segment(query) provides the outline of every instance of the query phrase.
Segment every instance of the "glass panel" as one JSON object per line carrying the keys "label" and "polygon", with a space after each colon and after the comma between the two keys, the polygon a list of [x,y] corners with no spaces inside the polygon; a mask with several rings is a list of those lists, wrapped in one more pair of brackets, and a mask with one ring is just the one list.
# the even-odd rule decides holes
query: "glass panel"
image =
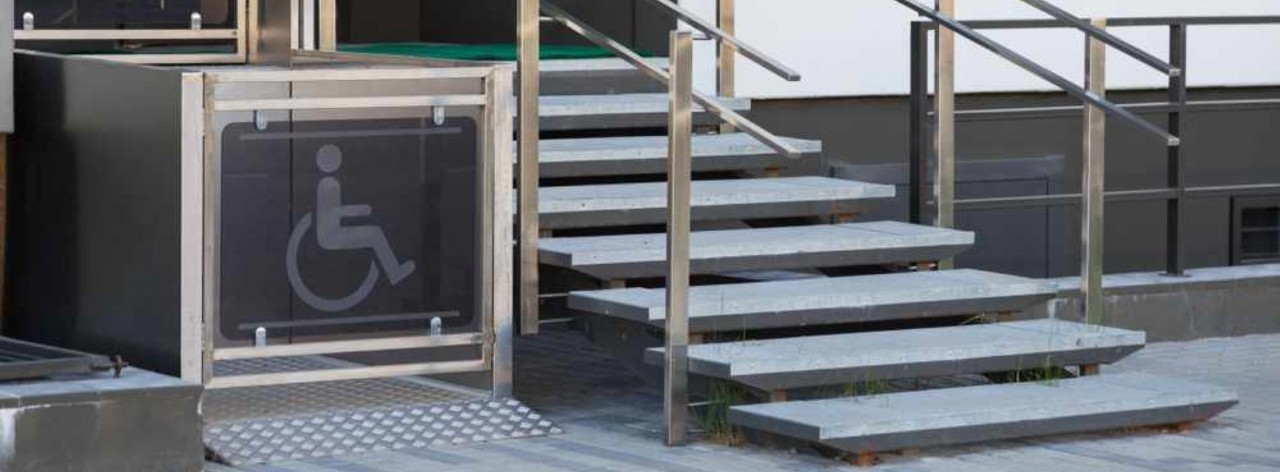
{"label": "glass panel", "polygon": [[479,163],[480,152],[476,118],[450,110],[452,117],[437,126],[431,117],[374,119],[345,118],[271,123],[261,130],[253,123],[240,122],[227,125],[221,136],[222,161],[221,286],[220,332],[226,339],[251,340],[255,326],[288,327],[271,330],[271,337],[339,337],[355,334],[426,334],[432,317],[441,316],[445,333],[478,331],[482,248]]}

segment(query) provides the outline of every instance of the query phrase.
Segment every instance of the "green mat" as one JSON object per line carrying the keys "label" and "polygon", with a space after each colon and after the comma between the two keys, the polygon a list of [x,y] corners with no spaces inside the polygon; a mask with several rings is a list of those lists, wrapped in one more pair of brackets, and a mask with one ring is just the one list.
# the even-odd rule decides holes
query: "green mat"
{"label": "green mat", "polygon": [[[405,42],[390,43],[346,44],[339,46],[340,51],[353,53],[404,56],[437,59],[475,61],[517,61],[517,47],[513,44],[464,44]],[[593,46],[543,45],[541,49],[541,59],[547,60],[556,59],[589,59],[614,57],[611,53],[605,49]],[[641,55],[649,57],[648,52],[638,51]]]}

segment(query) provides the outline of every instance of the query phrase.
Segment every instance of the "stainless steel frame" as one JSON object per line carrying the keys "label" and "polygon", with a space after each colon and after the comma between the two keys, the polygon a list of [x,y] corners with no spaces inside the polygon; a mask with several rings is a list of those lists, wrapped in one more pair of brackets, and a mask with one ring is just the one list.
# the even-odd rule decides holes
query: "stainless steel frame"
{"label": "stainless steel frame", "polygon": [[[1082,211],[1082,272],[1081,290],[1084,301],[1085,319],[1087,324],[1100,324],[1104,321],[1103,266],[1103,255],[1105,192],[1106,114],[1100,107],[1086,103],[1084,116],[1083,173],[1084,212]],[[1085,86],[1091,92],[1103,97],[1106,92],[1106,42],[1094,36],[1088,36],[1086,42]],[[1106,28],[1106,19],[1093,19],[1090,23],[1092,27],[1099,29]]]}
{"label": "stainless steel frame", "polygon": [[103,55],[89,55],[95,57],[123,62],[147,64],[229,64],[244,63],[248,58],[248,39],[255,36],[257,30],[247,19],[254,17],[251,13],[260,0],[237,0],[236,29],[133,29],[117,30],[95,29],[70,30],[66,29],[15,29],[13,38],[17,41],[78,41],[101,40],[164,40],[168,41],[213,40],[225,40],[235,45],[235,53]]}
{"label": "stainless steel frame", "polygon": [[692,165],[691,156],[693,75],[692,48],[692,36],[689,32],[673,31],[670,35],[671,77],[668,89],[670,108],[668,130],[668,182],[666,328],[664,375],[664,407],[666,431],[666,443],[670,446],[681,444],[687,439],[688,401],[688,359],[689,325],[688,316],[690,269],[691,196]]}
{"label": "stainless steel frame", "polygon": [[[955,170],[955,32],[949,29],[940,29],[935,32],[935,88],[934,111],[935,116],[933,149],[936,159],[934,181],[934,198],[936,209],[934,216],[934,226],[954,229]],[[945,17],[955,17],[955,0],[936,0],[936,13]],[[954,259],[938,260],[938,268],[946,270],[954,267]]]}
{"label": "stainless steel frame", "polygon": [[[509,103],[512,69],[505,65],[493,67],[436,69],[399,67],[321,68],[302,70],[233,70],[184,73],[182,114],[184,121],[183,149],[182,300],[182,377],[211,389],[398,376],[491,371],[494,396],[510,396],[512,379],[511,258],[506,248],[512,247],[511,118]],[[218,136],[215,115],[232,111],[401,109],[456,106],[479,107],[482,111],[482,231],[486,234],[481,259],[480,332],[441,336],[407,336],[248,347],[217,347],[214,330],[219,314],[221,163],[215,144]],[[481,357],[472,360],[363,367],[264,375],[213,376],[213,361],[463,346],[480,346]],[[458,79],[475,81],[482,93],[447,95],[408,95],[373,97],[226,99],[217,93],[225,86],[249,83],[383,82],[413,80],[428,82],[447,81],[456,84]]]}

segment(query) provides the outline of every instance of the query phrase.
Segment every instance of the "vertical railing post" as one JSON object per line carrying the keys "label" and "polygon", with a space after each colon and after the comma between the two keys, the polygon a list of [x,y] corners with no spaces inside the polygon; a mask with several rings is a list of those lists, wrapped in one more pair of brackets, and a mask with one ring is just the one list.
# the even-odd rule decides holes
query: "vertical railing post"
{"label": "vertical railing post", "polygon": [[[717,76],[717,95],[721,97],[733,97],[736,93],[736,50],[733,45],[726,41],[718,41],[716,72]],[[730,36],[736,35],[735,7],[735,0],[717,0],[717,25],[721,31]]]}
{"label": "vertical railing post", "polygon": [[[1167,235],[1166,274],[1172,276],[1184,276],[1186,261],[1185,262],[1184,220],[1185,170],[1180,144],[1168,147],[1168,187],[1176,191],[1175,196],[1167,201]],[[1175,107],[1168,115],[1168,130],[1171,135],[1182,137],[1182,113],[1187,101],[1187,81],[1186,76],[1187,54],[1187,28],[1185,24],[1170,24],[1169,50],[1170,54],[1169,63],[1179,69],[1180,73],[1169,77],[1169,101]]]}
{"label": "vertical railing post", "polygon": [[322,51],[337,51],[337,21],[336,0],[319,0],[318,25],[319,30],[318,35],[318,49]]}
{"label": "vertical railing post", "polygon": [[[1104,320],[1105,312],[1103,287],[1105,176],[1106,111],[1086,102],[1084,116],[1083,163],[1082,191],[1084,198],[1082,209],[1082,272],[1081,289],[1084,306],[1084,317],[1087,324],[1101,324]],[[1090,37],[1086,41],[1085,88],[1098,96],[1106,96],[1106,45],[1100,40]],[[1106,28],[1106,19],[1094,19],[1091,23],[1100,28]]]}
{"label": "vertical railing post", "polygon": [[909,222],[916,224],[924,224],[924,210],[928,197],[925,192],[928,152],[928,138],[926,134],[928,127],[928,37],[930,24],[922,21],[911,22],[911,48],[909,117]]}
{"label": "vertical railing post", "polygon": [[669,119],[667,258],[668,269],[666,290],[666,331],[664,374],[664,411],[667,445],[676,445],[685,442],[688,410],[688,394],[687,351],[689,338],[687,312],[688,306],[691,215],[691,177],[692,91],[692,37],[689,32],[673,31],[671,37],[669,95],[670,112]]}
{"label": "vertical railing post", "polygon": [[[935,92],[934,109],[935,115],[934,142],[936,161],[934,183],[935,204],[936,208],[935,225],[944,228],[954,228],[955,170],[955,39],[955,32],[947,28],[939,26],[935,32]],[[942,16],[955,17],[955,0],[936,0],[936,9]],[[938,269],[949,269],[954,267],[954,259],[939,260]]]}
{"label": "vertical railing post", "polygon": [[538,195],[540,182],[539,157],[540,112],[539,107],[540,85],[540,0],[518,0],[518,72],[520,78],[518,112],[519,120],[518,167],[519,272],[521,333],[525,335],[538,334],[540,322],[538,244],[540,233]]}

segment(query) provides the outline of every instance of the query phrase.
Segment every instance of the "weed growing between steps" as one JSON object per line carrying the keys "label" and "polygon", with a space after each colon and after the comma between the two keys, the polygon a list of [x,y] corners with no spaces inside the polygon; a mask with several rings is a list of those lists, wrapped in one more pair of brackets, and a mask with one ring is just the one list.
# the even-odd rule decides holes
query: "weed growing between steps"
{"label": "weed growing between steps", "polygon": [[744,387],[731,383],[719,381],[714,381],[709,385],[706,402],[694,411],[694,418],[699,428],[706,434],[707,440],[714,443],[736,447],[745,444],[745,436],[728,421],[728,410],[734,405],[743,403],[749,395]]}

